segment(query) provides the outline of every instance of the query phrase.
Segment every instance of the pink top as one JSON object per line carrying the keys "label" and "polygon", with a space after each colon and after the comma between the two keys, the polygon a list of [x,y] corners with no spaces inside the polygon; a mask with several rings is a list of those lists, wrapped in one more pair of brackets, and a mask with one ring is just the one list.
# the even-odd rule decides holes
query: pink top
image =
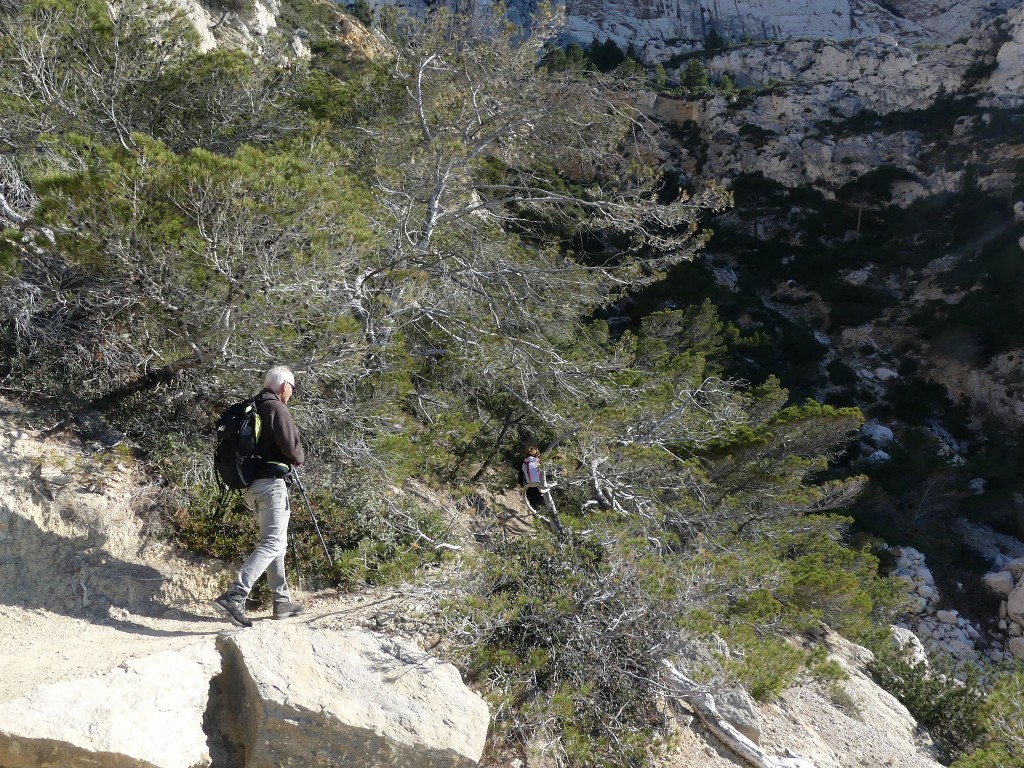
{"label": "pink top", "polygon": [[540,461],[539,457],[529,456],[523,461],[522,469],[525,480],[527,484],[541,484],[541,478]]}

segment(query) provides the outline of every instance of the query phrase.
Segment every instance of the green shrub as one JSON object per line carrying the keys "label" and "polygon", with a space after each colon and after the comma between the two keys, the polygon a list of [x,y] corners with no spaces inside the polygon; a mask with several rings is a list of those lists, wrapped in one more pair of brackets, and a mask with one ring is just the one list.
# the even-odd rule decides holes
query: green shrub
{"label": "green shrub", "polygon": [[349,8],[350,13],[365,26],[370,27],[373,22],[373,10],[367,0],[356,0]]}
{"label": "green shrub", "polygon": [[980,711],[984,733],[980,739],[980,747],[960,757],[954,764],[954,768],[1020,768],[1024,763],[1024,673],[1019,666],[1012,672],[1000,675],[996,680]]}
{"label": "green shrub", "polygon": [[702,89],[709,87],[709,78],[707,70],[699,60],[695,59],[690,59],[680,73],[680,84],[688,88]]}
{"label": "green shrub", "polygon": [[594,38],[587,52],[590,60],[597,69],[602,72],[611,72],[621,65],[627,58],[625,53],[615,42],[608,38],[601,42]]}
{"label": "green shrub", "polygon": [[753,644],[742,656],[742,660],[729,662],[726,668],[756,700],[765,701],[777,696],[793,683],[799,672],[804,668],[807,656],[804,651],[784,641],[774,638]]}
{"label": "green shrub", "polygon": [[985,697],[976,672],[968,674],[966,682],[961,683],[954,678],[948,657],[931,656],[927,664],[912,661],[908,655],[898,650],[886,639],[872,647],[875,657],[868,669],[877,682],[905,705],[915,719],[927,729],[947,759],[952,760],[970,751],[983,732],[981,706]]}
{"label": "green shrub", "polygon": [[664,719],[657,704],[658,649],[672,629],[671,615],[640,582],[653,576],[610,550],[594,532],[588,535],[568,530],[557,540],[542,534],[534,538],[501,543],[480,558],[465,595],[448,606],[446,613],[461,660],[472,678],[485,687],[497,713],[494,724],[500,738],[523,744],[542,739],[553,743],[568,766],[648,765],[661,736]]}
{"label": "green shrub", "polygon": [[278,20],[279,26],[290,30],[305,29],[313,35],[314,40],[324,35],[328,29],[332,29],[338,17],[338,12],[335,8],[333,3],[321,3],[308,0],[282,0]]}
{"label": "green shrub", "polygon": [[[308,503],[295,486],[291,491],[291,516],[289,526],[289,566],[311,585],[329,585],[353,588],[365,583],[395,583],[410,576],[416,567],[439,560],[445,550],[436,550],[432,542],[440,541],[448,531],[440,512],[378,490],[387,484],[378,479],[360,478],[334,481],[330,487],[305,482]],[[258,523],[239,493],[220,494],[208,463],[209,445],[201,438],[189,443],[177,436],[167,436],[151,459],[166,483],[160,502],[163,512],[164,533],[185,550],[238,565],[252,551],[259,539]],[[321,533],[334,562],[329,564]]]}
{"label": "green shrub", "polygon": [[214,9],[218,9],[239,14],[248,14],[252,12],[254,8],[254,0],[216,0],[211,4]]}

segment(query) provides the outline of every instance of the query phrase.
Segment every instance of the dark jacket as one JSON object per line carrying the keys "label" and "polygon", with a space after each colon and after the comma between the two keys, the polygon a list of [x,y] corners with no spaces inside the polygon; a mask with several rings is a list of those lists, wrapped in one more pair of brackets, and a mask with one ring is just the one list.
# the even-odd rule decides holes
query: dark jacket
{"label": "dark jacket", "polygon": [[257,408],[262,424],[257,446],[260,457],[264,460],[264,468],[257,473],[258,478],[282,477],[289,472],[291,466],[301,466],[304,462],[304,452],[298,430],[286,405],[270,389],[263,389],[256,398]]}

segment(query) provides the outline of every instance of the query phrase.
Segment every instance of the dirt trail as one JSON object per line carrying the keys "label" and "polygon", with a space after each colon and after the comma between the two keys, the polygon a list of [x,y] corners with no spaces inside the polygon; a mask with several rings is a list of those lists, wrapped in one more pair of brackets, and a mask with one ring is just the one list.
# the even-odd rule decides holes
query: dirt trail
{"label": "dirt trail", "polygon": [[[14,405],[0,399],[0,656],[5,662],[0,681],[0,702],[26,693],[31,687],[105,673],[128,659],[186,645],[233,627],[210,603],[233,575],[224,564],[184,560],[165,545],[146,538],[137,508],[152,486],[123,454],[68,438],[44,440],[24,428],[24,418]],[[291,620],[331,627],[373,625],[375,615],[407,605],[411,598],[398,590],[372,590],[356,595],[333,592],[314,593],[292,590],[308,612]],[[250,610],[253,620],[270,620],[270,608]]]}

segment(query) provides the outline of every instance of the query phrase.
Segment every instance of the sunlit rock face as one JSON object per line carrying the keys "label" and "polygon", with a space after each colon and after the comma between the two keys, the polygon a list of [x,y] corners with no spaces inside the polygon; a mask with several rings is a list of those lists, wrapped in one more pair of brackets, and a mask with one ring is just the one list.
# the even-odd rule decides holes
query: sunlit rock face
{"label": "sunlit rock face", "polygon": [[850,0],[744,0],[732,3],[721,3],[704,0],[569,0],[567,7],[569,34],[582,42],[609,37],[623,47],[630,45],[645,59],[650,61],[662,59],[677,53],[702,47],[708,36],[716,35],[726,41],[740,41],[745,35],[755,39],[790,38],[800,36],[850,38],[853,21]]}
{"label": "sunlit rock face", "polygon": [[984,106],[1015,108],[1024,104],[1024,4],[1020,4],[1008,12],[1005,23],[1002,27],[1002,33],[1006,39],[999,49],[996,68],[989,78],[990,97],[982,102]]}
{"label": "sunlit rock face", "polygon": [[221,46],[232,48],[258,48],[261,40],[277,27],[277,16],[280,12],[279,0],[254,0],[250,3],[241,3],[236,10],[222,9],[205,0],[171,0],[172,4],[181,10],[193,25],[199,37],[200,50],[208,51]]}
{"label": "sunlit rock face", "polygon": [[[649,66],[677,55],[704,49],[708,42],[718,39],[727,44],[747,40],[786,40],[802,38],[845,40],[887,35],[900,42],[950,43],[973,32],[986,20],[1018,4],[1015,0],[894,0],[739,0],[727,3],[716,0],[565,0],[568,37],[585,45],[594,40],[611,39],[624,49],[631,47],[636,57]],[[538,3],[534,0],[508,0],[508,12],[513,21],[524,24]],[[372,0],[375,5],[396,5],[415,13],[422,12],[426,0]],[[477,10],[489,5],[491,0],[450,0],[451,5],[461,11]]]}

